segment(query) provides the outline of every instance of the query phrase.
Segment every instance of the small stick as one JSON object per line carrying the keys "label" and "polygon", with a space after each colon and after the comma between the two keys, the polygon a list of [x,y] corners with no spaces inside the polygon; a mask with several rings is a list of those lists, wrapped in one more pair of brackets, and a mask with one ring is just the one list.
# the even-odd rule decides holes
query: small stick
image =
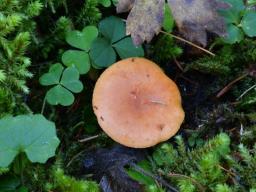
{"label": "small stick", "polygon": [[99,134],[94,136],[93,136],[82,139],[78,140],[81,144],[82,143],[90,141],[99,137],[101,135]]}
{"label": "small stick", "polygon": [[178,68],[183,72],[184,72],[184,69],[183,68],[176,58],[174,58],[174,61]]}
{"label": "small stick", "polygon": [[87,149],[81,151],[80,152],[73,156],[69,162],[67,163],[66,168],[67,168],[72,164],[74,160],[84,153]]}
{"label": "small stick", "polygon": [[203,51],[212,56],[215,56],[215,54],[206,49],[203,48],[198,45],[196,45],[196,44],[189,41],[185,39],[170,33],[168,33],[164,31],[161,30],[160,32],[164,34],[169,35],[176,39],[186,43]]}
{"label": "small stick", "polygon": [[242,93],[244,94],[242,94],[236,99],[237,101],[241,99],[242,97],[255,88],[256,88],[256,84],[254,85],[245,91]]}
{"label": "small stick", "polygon": [[233,85],[241,80],[247,76],[248,76],[248,73],[246,73],[242,75],[231,82],[227,85],[218,93],[216,97],[219,98],[225,94],[225,93],[231,89]]}

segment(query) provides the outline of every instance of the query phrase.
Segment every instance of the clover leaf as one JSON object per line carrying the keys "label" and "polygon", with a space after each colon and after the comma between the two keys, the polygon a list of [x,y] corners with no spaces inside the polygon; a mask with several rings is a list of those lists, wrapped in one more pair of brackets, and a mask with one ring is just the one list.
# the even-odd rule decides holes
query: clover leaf
{"label": "clover leaf", "polygon": [[80,74],[86,74],[90,69],[90,61],[88,53],[84,51],[71,50],[67,50],[67,51],[63,53],[62,58],[63,63],[67,66],[75,65],[78,70]]}
{"label": "clover leaf", "polygon": [[99,30],[102,35],[113,43],[119,40],[124,37],[126,32],[125,31],[125,24],[121,19],[117,17],[112,16],[102,20],[99,24]]}
{"label": "clover leaf", "polygon": [[227,26],[227,34],[228,32],[226,39],[225,37],[224,42],[231,44],[233,44],[237,42],[240,42],[244,37],[243,31],[238,27],[232,24],[231,24]]}
{"label": "clover leaf", "polygon": [[256,35],[256,12],[246,11],[241,22],[241,25],[243,30],[247,36],[251,37],[255,37]]}
{"label": "clover leaf", "polygon": [[17,155],[24,152],[28,158],[32,162],[45,163],[49,158],[55,155],[55,151],[60,142],[56,135],[55,123],[49,121],[41,115],[22,115],[14,117],[6,117],[0,120],[0,167],[8,167]]}
{"label": "clover leaf", "polygon": [[125,31],[126,31],[125,27],[125,23],[119,17],[110,16],[103,20],[99,24],[99,31],[101,36],[96,39],[92,44],[90,52],[90,57],[93,63],[95,68],[99,68],[108,67],[116,61],[117,55],[122,59],[130,57],[144,56],[144,51],[141,46],[137,47],[132,43],[131,37],[126,36]]}
{"label": "clover leaf", "polygon": [[86,74],[90,69],[91,64],[90,61],[88,52],[89,52],[92,42],[97,38],[98,34],[98,29],[94,26],[86,26],[81,32],[76,30],[75,31],[71,31],[67,33],[66,40],[70,45],[80,50],[68,50],[62,54],[62,61],[65,65],[69,67],[70,66],[75,65],[78,70],[80,74]]}
{"label": "clover leaf", "polygon": [[47,102],[52,105],[56,105],[61,104],[59,105],[67,106],[71,105],[74,101],[74,98],[73,93],[78,93],[82,91],[83,90],[83,86],[81,82],[79,80],[79,73],[77,69],[73,66],[67,68],[63,71],[64,67],[60,64],[59,63],[52,65],[49,70],[49,72],[41,76],[39,80],[41,84],[46,86],[51,85],[56,85],[53,87],[47,92],[46,97]]}
{"label": "clover leaf", "polygon": [[256,12],[252,10],[246,8],[246,7],[243,0],[235,0],[237,1],[229,0],[223,0],[231,6],[227,9],[225,9],[219,10],[220,15],[222,15],[227,25],[227,36],[222,40],[227,43],[231,44],[238,43],[243,40],[245,35],[249,37],[255,37],[256,35],[256,24],[255,26],[256,20]]}

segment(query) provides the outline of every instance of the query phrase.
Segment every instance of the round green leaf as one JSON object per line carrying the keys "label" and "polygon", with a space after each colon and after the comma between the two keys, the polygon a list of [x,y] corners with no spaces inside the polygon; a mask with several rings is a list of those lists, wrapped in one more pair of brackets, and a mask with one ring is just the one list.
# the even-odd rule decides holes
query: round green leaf
{"label": "round green leaf", "polygon": [[144,51],[142,47],[143,46],[136,47],[133,43],[132,39],[129,37],[126,38],[121,40],[112,46],[116,49],[116,50],[119,56],[123,59],[131,57],[140,57],[144,56]]}
{"label": "round green leaf", "polygon": [[55,155],[55,150],[59,144],[59,140],[56,135],[56,131],[54,123],[47,120],[41,115],[22,115],[14,117],[7,117],[0,120],[0,167],[7,167],[14,159],[19,153],[23,152],[27,155],[28,159],[32,162],[44,163],[51,157]]}
{"label": "round green leaf", "polygon": [[243,0],[221,0],[224,2],[229,4],[230,5],[230,9],[238,11],[242,11],[246,8],[245,7]]}
{"label": "round green leaf", "polygon": [[244,37],[243,32],[236,26],[231,24],[231,26],[230,24],[227,28],[227,37],[224,38],[224,41],[227,43],[233,44],[237,42],[240,42]]}
{"label": "round green leaf", "polygon": [[124,37],[125,37],[125,23],[122,21],[123,20],[117,17],[111,16],[106,18],[99,23],[99,30],[101,34],[113,43],[119,40]]}
{"label": "round green leaf", "polygon": [[63,106],[67,106],[71,105],[74,101],[74,97],[72,93],[68,90],[60,85],[56,85],[47,92],[46,97],[47,102],[52,105],[57,105],[59,104]]}
{"label": "round green leaf", "polygon": [[39,80],[40,84],[45,86],[58,84],[60,80],[61,75],[64,68],[60,63],[56,63],[58,64],[55,64],[50,67],[49,72],[42,75]]}
{"label": "round green leaf", "polygon": [[78,70],[74,67],[68,67],[63,73],[62,78],[60,82],[60,84],[64,86],[66,88],[75,93],[78,93],[82,91],[83,89],[83,85],[79,80],[79,74]]}
{"label": "round green leaf", "polygon": [[256,35],[256,12],[246,12],[242,19],[241,24],[242,28],[247,36],[251,37],[255,37]]}
{"label": "round green leaf", "polygon": [[102,69],[103,67],[98,66],[92,61],[91,60],[91,64],[94,69]]}
{"label": "round green leaf", "polygon": [[91,43],[97,38],[98,34],[98,29],[94,26],[87,26],[81,31],[83,32],[77,31],[71,31],[67,33],[66,40],[71,46],[81,49],[87,52],[88,52],[91,46]]}
{"label": "round green leaf", "polygon": [[110,42],[104,38],[99,38],[93,42],[92,47],[90,52],[90,56],[93,61],[94,62],[96,66],[101,67],[107,67],[114,63],[116,60],[116,54]]}
{"label": "round green leaf", "polygon": [[69,67],[70,66],[75,65],[78,70],[80,74],[86,74],[90,69],[90,61],[88,53],[84,51],[73,50],[69,50],[65,52],[64,52],[62,56],[62,61],[64,64],[65,65]]}
{"label": "round green leaf", "polygon": [[218,10],[218,12],[223,18],[227,24],[236,24],[240,23],[241,18],[240,13],[241,12],[236,10],[230,9],[225,9],[221,10]]}

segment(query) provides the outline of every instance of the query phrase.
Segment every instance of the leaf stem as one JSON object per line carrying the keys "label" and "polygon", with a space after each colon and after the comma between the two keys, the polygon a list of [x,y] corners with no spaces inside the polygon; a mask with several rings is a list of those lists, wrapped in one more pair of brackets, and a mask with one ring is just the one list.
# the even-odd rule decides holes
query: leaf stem
{"label": "leaf stem", "polygon": [[196,45],[196,44],[189,41],[181,37],[175,35],[171,33],[166,32],[161,30],[160,32],[164,34],[169,35],[176,39],[186,43],[203,51],[212,56],[215,56],[215,54],[206,49],[203,49],[205,48],[198,46],[200,45]]}
{"label": "leaf stem", "polygon": [[41,110],[41,114],[43,115],[45,109],[46,101],[46,97],[45,95],[43,102]]}

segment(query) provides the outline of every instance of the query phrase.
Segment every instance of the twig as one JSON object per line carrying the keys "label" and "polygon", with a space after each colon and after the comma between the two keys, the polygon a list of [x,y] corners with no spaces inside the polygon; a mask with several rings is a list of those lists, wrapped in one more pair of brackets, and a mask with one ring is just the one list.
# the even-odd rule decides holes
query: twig
{"label": "twig", "polygon": [[174,61],[177,67],[183,72],[184,72],[184,69],[183,68],[176,58],[174,58]]}
{"label": "twig", "polygon": [[67,168],[71,165],[73,161],[86,151],[87,149],[81,151],[80,152],[73,156],[69,162],[67,163],[66,168]]}
{"label": "twig", "polygon": [[215,54],[206,49],[203,48],[198,45],[196,45],[196,44],[189,41],[183,38],[170,33],[168,33],[164,31],[161,30],[160,32],[164,34],[169,35],[176,39],[184,42],[203,51],[212,56],[215,56]]}
{"label": "twig", "polygon": [[254,89],[256,89],[256,84],[254,85],[242,93],[236,100],[239,100],[245,95],[249,92]]}
{"label": "twig", "polygon": [[231,89],[233,85],[247,76],[248,76],[248,73],[246,73],[242,75],[231,82],[227,85],[218,93],[216,97],[219,98],[225,94],[225,93]]}
{"label": "twig", "polygon": [[140,172],[141,173],[146,176],[150,177],[159,182],[164,186],[170,189],[171,191],[176,192],[180,192],[177,189],[173,187],[160,177],[158,176],[156,176],[146,171],[142,168],[138,166],[134,163],[130,163],[129,165],[136,171]]}
{"label": "twig", "polygon": [[[226,169],[220,165],[219,164],[220,169],[221,169],[228,173],[229,176],[232,180],[234,184],[238,184],[238,183],[235,178],[237,177],[236,174],[231,171]],[[232,178],[232,176],[233,176],[233,177]]]}
{"label": "twig", "polygon": [[218,165],[220,168],[221,169],[228,173],[228,174],[233,176],[236,177],[236,175],[231,171],[225,168],[220,165]]}
{"label": "twig", "polygon": [[188,176],[180,174],[172,173],[170,173],[166,176],[173,177],[179,177],[184,178],[189,180],[196,185],[197,185],[200,190],[201,191],[205,191],[205,187],[197,181],[194,179]]}
{"label": "twig", "polygon": [[88,142],[89,141],[97,138],[102,135],[99,134],[94,136],[93,136],[82,139],[78,140],[80,143]]}

